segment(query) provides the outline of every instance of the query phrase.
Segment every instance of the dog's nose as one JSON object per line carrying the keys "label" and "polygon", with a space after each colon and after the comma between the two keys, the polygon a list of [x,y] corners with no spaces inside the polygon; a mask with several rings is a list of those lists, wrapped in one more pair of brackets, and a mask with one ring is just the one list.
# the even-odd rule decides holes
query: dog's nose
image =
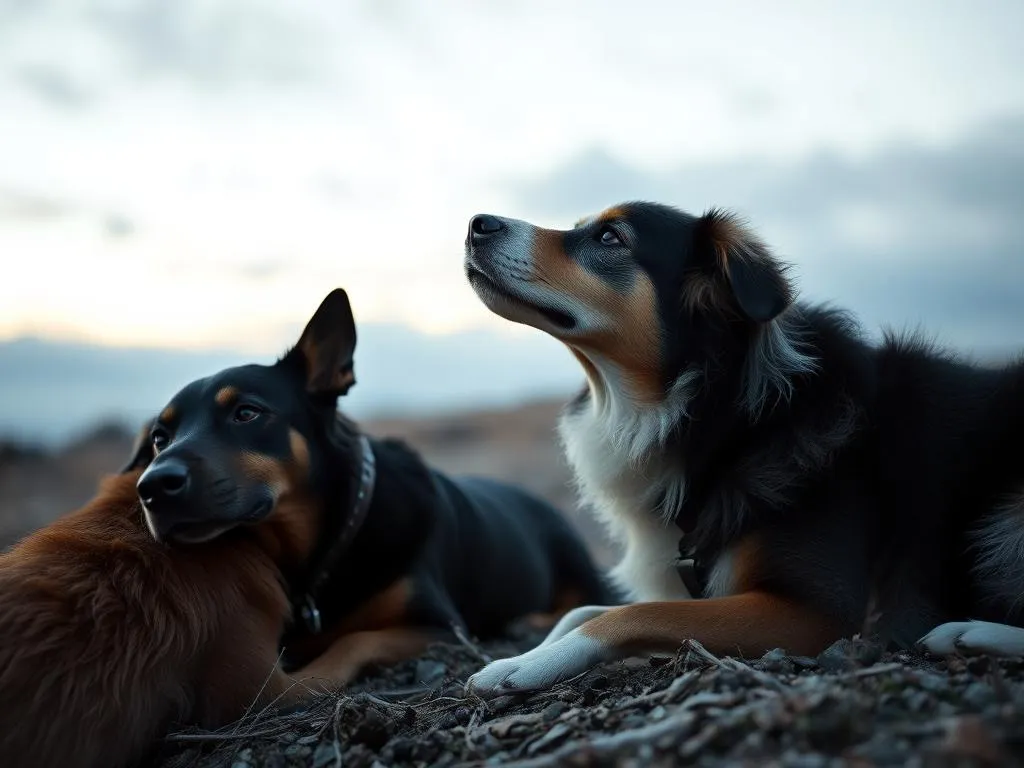
{"label": "dog's nose", "polygon": [[174,500],[179,499],[187,493],[189,484],[189,471],[187,466],[184,462],[173,459],[169,459],[159,464],[153,466],[140,478],[137,488],[140,497],[147,503],[156,500]]}
{"label": "dog's nose", "polygon": [[504,228],[502,221],[497,217],[487,214],[478,214],[471,219],[469,227],[471,240],[476,241],[483,240],[496,234]]}

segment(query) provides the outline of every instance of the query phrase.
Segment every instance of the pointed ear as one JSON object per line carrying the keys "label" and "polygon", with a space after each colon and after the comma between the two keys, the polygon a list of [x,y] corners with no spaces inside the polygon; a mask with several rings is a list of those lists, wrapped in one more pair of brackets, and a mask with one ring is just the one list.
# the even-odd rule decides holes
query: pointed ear
{"label": "pointed ear", "polygon": [[715,259],[715,270],[724,275],[736,306],[750,320],[763,323],[772,320],[793,302],[793,290],[785,274],[785,267],[773,257],[767,247],[735,216],[718,210],[711,210],[700,219],[699,236],[704,247],[710,249]]}
{"label": "pointed ear", "polygon": [[148,466],[154,458],[154,452],[151,437],[152,426],[156,419],[150,419],[142,426],[137,434],[131,450],[131,456],[127,463],[119,470],[119,474],[125,474],[138,469],[142,469]]}
{"label": "pointed ear", "polygon": [[339,288],[328,294],[306,326],[297,343],[282,360],[282,364],[294,364],[304,373],[307,391],[312,395],[334,398],[346,394],[355,383],[353,356],[356,344],[356,334],[355,323],[347,293]]}

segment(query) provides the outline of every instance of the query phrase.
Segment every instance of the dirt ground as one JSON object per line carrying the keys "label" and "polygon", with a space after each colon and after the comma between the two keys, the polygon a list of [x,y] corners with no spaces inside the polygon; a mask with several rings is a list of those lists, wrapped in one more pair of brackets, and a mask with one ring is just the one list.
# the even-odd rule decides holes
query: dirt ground
{"label": "dirt ground", "polygon": [[[715,659],[697,645],[683,647],[674,659],[618,662],[606,665],[547,692],[486,702],[463,694],[463,682],[488,659],[515,654],[535,645],[542,635],[519,629],[503,641],[477,646],[436,644],[420,659],[374,671],[346,691],[318,697],[300,712],[259,711],[219,733],[175,732],[160,744],[145,768],[284,768],[292,766],[609,765],[674,765],[913,766],[1024,765],[1024,661],[996,663],[986,659],[932,660],[910,654],[890,655],[866,643],[841,643],[815,659],[790,657],[775,651],[758,660]],[[609,563],[613,555],[592,520],[575,510],[568,472],[553,433],[559,403],[545,402],[503,411],[363,423],[369,434],[405,436],[435,466],[453,473],[481,473],[516,481],[559,505],[577,525],[601,562]],[[105,427],[51,454],[0,441],[0,546],[82,503],[94,492],[98,475],[115,470],[128,454],[133,435],[122,428]]]}
{"label": "dirt ground", "polygon": [[842,641],[816,658],[790,657],[775,651],[754,662],[715,658],[696,645],[682,648],[675,658],[610,663],[547,692],[486,702],[463,694],[463,681],[489,657],[500,657],[531,646],[541,636],[528,634],[478,648],[437,644],[422,658],[379,671],[342,693],[317,697],[304,712],[253,712],[245,721],[217,733],[189,731],[173,734],[161,745],[149,768],[283,768],[287,766],[452,766],[475,765],[554,766],[787,765],[805,768],[836,765],[877,766],[1024,766],[1024,661],[996,663],[985,658],[936,660],[908,654],[884,654],[869,643]]}

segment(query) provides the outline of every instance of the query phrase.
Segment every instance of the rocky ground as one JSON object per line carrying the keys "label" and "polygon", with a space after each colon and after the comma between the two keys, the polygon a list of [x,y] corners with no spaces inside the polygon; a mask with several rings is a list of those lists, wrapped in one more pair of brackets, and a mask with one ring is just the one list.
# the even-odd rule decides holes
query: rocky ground
{"label": "rocky ground", "polygon": [[545,693],[487,701],[463,695],[463,680],[481,666],[482,658],[513,654],[540,638],[524,634],[515,639],[479,647],[436,645],[423,657],[374,674],[345,692],[318,697],[303,713],[254,712],[241,723],[216,733],[189,731],[173,734],[163,743],[149,768],[282,768],[293,766],[449,766],[498,764],[520,766],[661,765],[924,766],[1024,765],[1024,661],[997,662],[984,658],[938,660],[912,654],[887,654],[869,643],[842,641],[815,658],[791,657],[775,651],[757,660],[716,659],[697,645],[682,648],[675,658],[610,663]]}
{"label": "rocky ground", "polygon": [[[173,733],[161,744],[147,768],[236,768],[502,764],[530,766],[567,765],[912,765],[1024,765],[1024,661],[995,663],[986,659],[929,659],[910,654],[888,655],[865,643],[841,643],[814,660],[771,653],[759,660],[716,659],[697,646],[682,648],[674,659],[611,663],[545,693],[486,702],[463,695],[463,681],[488,659],[511,655],[533,646],[541,637],[522,631],[503,641],[476,646],[436,645],[422,658],[375,672],[345,692],[316,698],[303,712],[252,711],[241,723],[217,733]],[[575,511],[567,471],[553,433],[558,402],[482,413],[365,423],[370,434],[404,436],[436,466],[446,471],[489,474],[519,482],[567,511],[602,563],[613,556],[590,518]],[[53,453],[0,441],[0,546],[82,503],[94,492],[97,475],[114,470],[128,454],[132,433],[107,426]]]}

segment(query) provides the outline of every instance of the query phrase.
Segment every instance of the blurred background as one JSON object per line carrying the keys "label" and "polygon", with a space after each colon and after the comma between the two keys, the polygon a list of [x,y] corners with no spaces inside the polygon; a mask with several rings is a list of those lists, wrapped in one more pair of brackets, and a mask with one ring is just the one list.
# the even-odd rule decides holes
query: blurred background
{"label": "blurred background", "polygon": [[568,505],[571,497],[552,434],[556,403],[581,381],[574,360],[551,339],[490,316],[465,284],[460,260],[468,217],[485,210],[559,227],[624,198],[651,198],[696,211],[715,205],[739,210],[795,268],[805,298],[852,306],[870,331],[919,325],[977,357],[993,360],[1024,344],[1024,5],[1017,0],[832,2],[828,0],[663,2],[420,0],[0,0],[0,515],[0,531],[36,525],[92,492],[95,473],[116,468],[136,426],[187,381],[238,361],[272,361],[294,338],[324,295],[336,285],[348,288],[360,325],[358,382],[345,407],[372,427],[410,435],[439,464],[513,476]]}

